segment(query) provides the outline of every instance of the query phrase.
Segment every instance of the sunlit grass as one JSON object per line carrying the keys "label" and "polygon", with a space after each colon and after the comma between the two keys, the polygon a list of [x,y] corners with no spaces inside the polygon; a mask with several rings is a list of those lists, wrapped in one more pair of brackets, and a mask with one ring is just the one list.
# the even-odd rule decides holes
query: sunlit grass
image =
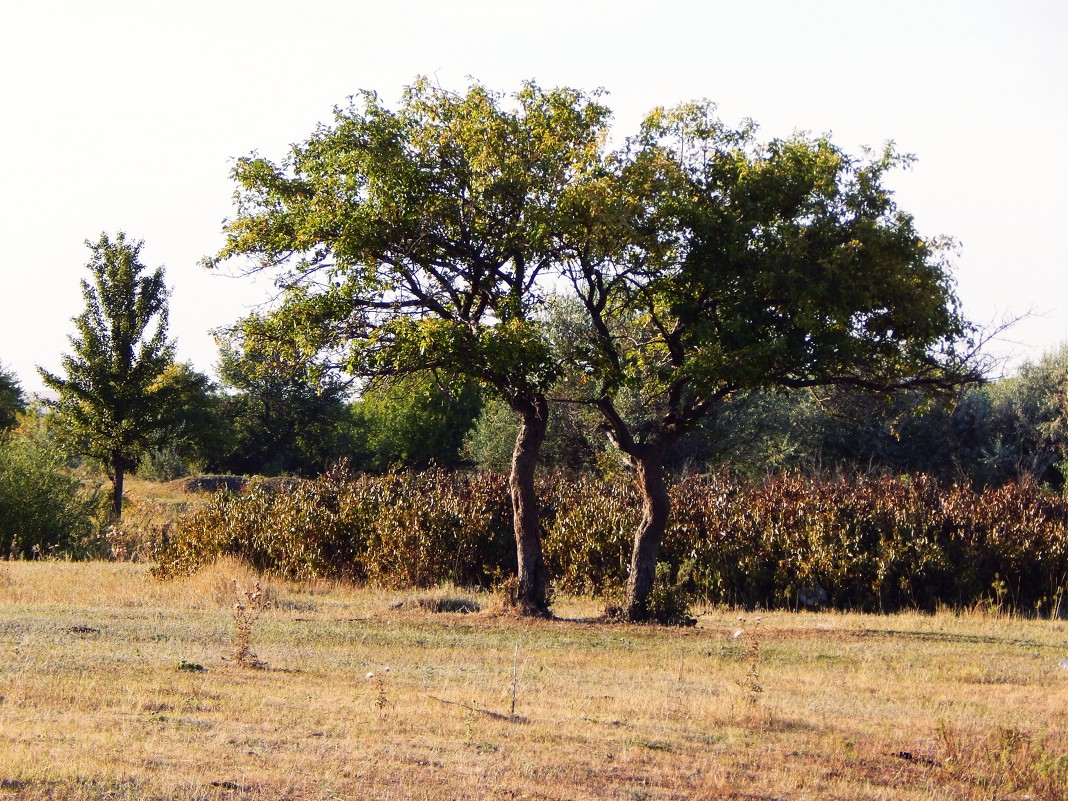
{"label": "sunlit grass", "polygon": [[[5,563],[0,573],[0,798],[429,798],[631,799],[742,798],[940,799],[961,798],[1068,798],[1068,698],[1068,624],[983,615],[761,614],[708,610],[693,630],[580,623],[600,611],[590,600],[564,599],[557,603],[558,622],[522,621],[505,614],[493,597],[444,588],[419,597],[472,598],[483,612],[435,614],[410,601],[416,595],[332,585],[262,582],[271,605],[253,625],[250,645],[266,668],[253,670],[234,663],[233,580],[247,588],[260,578],[237,562],[225,562],[184,581],[156,583],[142,566],[125,564]],[[513,668],[517,673],[515,717],[511,717]]]}

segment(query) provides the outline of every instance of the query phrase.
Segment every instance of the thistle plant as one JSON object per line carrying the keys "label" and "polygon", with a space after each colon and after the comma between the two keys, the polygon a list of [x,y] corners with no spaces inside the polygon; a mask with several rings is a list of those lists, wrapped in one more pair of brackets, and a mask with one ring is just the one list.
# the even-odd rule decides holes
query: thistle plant
{"label": "thistle plant", "polygon": [[380,672],[368,672],[366,675],[367,680],[373,682],[373,691],[372,704],[380,716],[384,716],[390,701],[386,691],[386,686],[385,677],[390,671],[390,667],[386,666]]}
{"label": "thistle plant", "polygon": [[251,650],[251,637],[253,625],[263,611],[270,606],[270,602],[266,597],[258,581],[252,591],[242,589],[236,579],[232,582],[238,599],[233,608],[233,617],[235,625],[233,660],[243,667],[262,668],[266,665]]}
{"label": "thistle plant", "polygon": [[733,634],[733,639],[740,639],[744,642],[746,670],[744,678],[739,682],[746,695],[747,701],[755,706],[759,701],[760,697],[764,690],[760,674],[760,644],[759,629],[762,619],[758,616],[751,627],[745,627],[745,618],[738,618],[742,626]]}

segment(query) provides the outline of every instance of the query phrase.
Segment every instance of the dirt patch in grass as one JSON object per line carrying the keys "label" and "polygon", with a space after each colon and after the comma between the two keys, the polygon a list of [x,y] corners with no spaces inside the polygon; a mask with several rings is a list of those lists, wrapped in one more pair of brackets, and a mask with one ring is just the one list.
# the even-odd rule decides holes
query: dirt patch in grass
{"label": "dirt patch in grass", "polygon": [[422,597],[400,601],[392,604],[390,608],[395,611],[400,610],[417,610],[439,614],[443,613],[464,614],[470,614],[482,611],[481,605],[473,599],[458,597]]}
{"label": "dirt patch in grass", "polygon": [[199,476],[182,478],[169,482],[164,485],[166,489],[173,492],[188,493],[213,493],[223,490],[233,493],[240,493],[249,483],[248,477],[228,475],[205,475]]}

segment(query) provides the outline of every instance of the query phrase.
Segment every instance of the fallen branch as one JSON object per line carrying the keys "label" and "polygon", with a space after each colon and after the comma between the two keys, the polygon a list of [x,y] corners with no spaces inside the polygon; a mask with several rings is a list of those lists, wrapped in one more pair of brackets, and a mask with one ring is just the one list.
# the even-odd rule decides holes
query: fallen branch
{"label": "fallen branch", "polygon": [[485,715],[495,719],[501,720],[512,723],[525,723],[529,722],[525,717],[513,714],[507,715],[488,710],[464,703],[440,698],[428,695],[429,698],[442,704],[458,706],[473,712]]}

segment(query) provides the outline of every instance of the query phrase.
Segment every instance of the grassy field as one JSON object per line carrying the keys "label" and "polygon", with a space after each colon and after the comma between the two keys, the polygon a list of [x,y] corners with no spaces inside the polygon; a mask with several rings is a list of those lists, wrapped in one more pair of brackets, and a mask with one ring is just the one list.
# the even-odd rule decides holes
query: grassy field
{"label": "grassy field", "polygon": [[[234,661],[234,579],[251,591],[257,579],[239,564],[224,563],[183,582],[156,583],[142,566],[128,564],[0,563],[0,799],[753,799],[1067,799],[1068,791],[1068,623],[968,614],[869,616],[705,611],[695,628],[677,630],[581,622],[599,611],[590,601],[560,599],[555,622],[519,621],[498,609],[492,597],[441,591],[419,596],[333,586],[263,583],[270,605],[250,627],[257,669]],[[462,597],[478,601],[483,611],[462,615],[411,601]]]}

